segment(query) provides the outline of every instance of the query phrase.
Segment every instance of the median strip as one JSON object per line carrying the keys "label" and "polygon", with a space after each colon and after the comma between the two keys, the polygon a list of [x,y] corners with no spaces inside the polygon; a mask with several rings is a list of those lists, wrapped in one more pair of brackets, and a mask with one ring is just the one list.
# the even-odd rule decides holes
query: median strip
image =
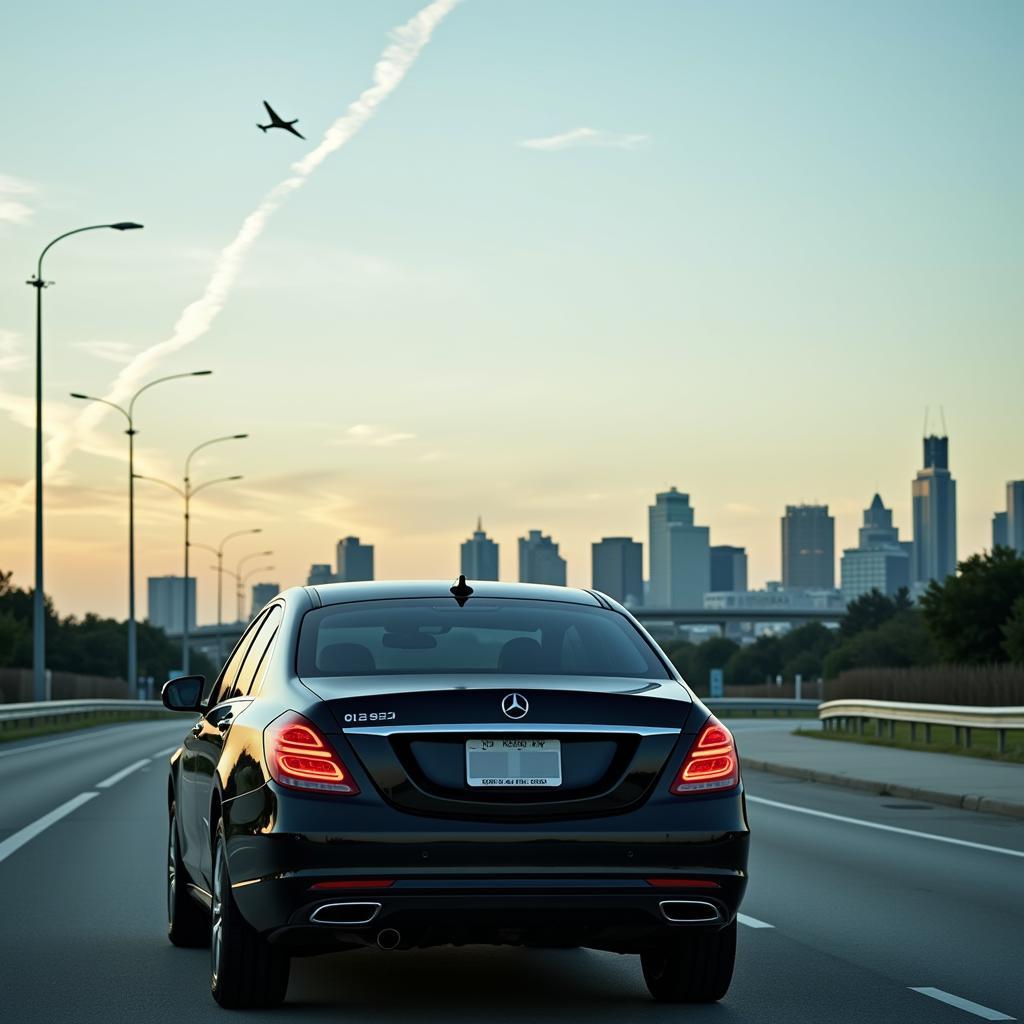
{"label": "median strip", "polygon": [[1024,858],[1024,851],[1010,849],[878,823],[798,806],[747,794],[747,801],[790,811],[892,833],[930,840],[953,845],[1020,858]]}
{"label": "median strip", "polygon": [[960,1009],[990,1021],[1009,1021],[1016,1020],[1016,1018],[977,1003],[933,987],[911,987],[911,990]]}
{"label": "median strip", "polygon": [[40,818],[0,842],[0,863],[46,829],[98,795],[97,792],[90,791],[79,794]]}
{"label": "median strip", "polygon": [[136,762],[117,772],[100,782],[96,784],[98,789],[104,789],[112,786],[140,768],[149,764],[151,758],[146,758]]}

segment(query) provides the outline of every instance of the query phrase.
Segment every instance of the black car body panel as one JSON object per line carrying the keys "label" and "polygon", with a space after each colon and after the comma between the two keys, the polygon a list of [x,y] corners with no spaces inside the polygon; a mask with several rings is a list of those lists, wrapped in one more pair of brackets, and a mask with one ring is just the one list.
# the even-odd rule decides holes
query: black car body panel
{"label": "black car body panel", "polygon": [[[232,893],[244,917],[261,934],[300,953],[370,944],[383,928],[399,931],[402,946],[455,942],[551,942],[637,952],[679,927],[723,927],[733,920],[745,888],[749,832],[741,782],[725,791],[675,795],[669,787],[710,716],[632,615],[601,595],[565,588],[473,582],[481,598],[559,603],[623,617],[654,653],[657,678],[499,673],[412,676],[391,674],[308,677],[299,673],[299,637],[304,616],[317,609],[397,599],[453,600],[445,583],[346,584],[286,591],[260,614],[239,642],[171,767],[170,797],[176,801],[183,860],[198,897],[212,892],[212,840],[218,820],[224,825]],[[312,723],[347,770],[359,792],[345,795],[295,790],[274,780],[265,746],[265,731],[285,715],[296,712]],[[562,777],[558,787],[472,788],[466,784],[466,740],[491,736],[559,739]],[[528,714],[514,722],[501,709],[509,694],[519,694],[528,705]],[[665,902],[678,903],[684,920],[669,920]],[[248,683],[247,693],[232,688],[232,671]],[[368,920],[343,920],[373,909]],[[363,903],[370,909],[330,909]]]}

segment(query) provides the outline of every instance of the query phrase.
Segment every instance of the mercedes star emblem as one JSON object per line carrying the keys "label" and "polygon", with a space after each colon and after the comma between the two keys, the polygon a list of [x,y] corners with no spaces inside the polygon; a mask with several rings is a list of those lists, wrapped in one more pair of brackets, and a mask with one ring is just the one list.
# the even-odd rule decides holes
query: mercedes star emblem
{"label": "mercedes star emblem", "polygon": [[514,692],[505,696],[501,703],[501,708],[503,712],[508,718],[517,720],[525,717],[529,710],[529,704],[527,700],[523,695]]}

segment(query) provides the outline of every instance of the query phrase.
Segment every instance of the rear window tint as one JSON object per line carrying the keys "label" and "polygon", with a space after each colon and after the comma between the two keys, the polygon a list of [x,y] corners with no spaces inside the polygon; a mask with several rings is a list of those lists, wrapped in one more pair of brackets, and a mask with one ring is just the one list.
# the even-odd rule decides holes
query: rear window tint
{"label": "rear window tint", "polygon": [[307,613],[301,624],[297,667],[301,677],[365,676],[403,674],[537,674],[559,676],[605,676],[664,679],[670,675],[645,639],[626,617],[612,610],[567,603],[522,599],[470,599],[461,608],[456,601],[431,598],[363,602],[331,606]]}

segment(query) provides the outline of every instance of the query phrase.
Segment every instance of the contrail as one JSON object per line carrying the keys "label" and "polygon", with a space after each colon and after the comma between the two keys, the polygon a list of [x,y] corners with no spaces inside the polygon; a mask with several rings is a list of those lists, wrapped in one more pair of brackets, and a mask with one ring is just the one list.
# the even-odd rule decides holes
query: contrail
{"label": "contrail", "polygon": [[[182,311],[169,338],[138,353],[118,375],[105,397],[116,403],[130,395],[165,357],[183,348],[207,333],[228,299],[244,259],[273,214],[289,195],[302,187],[317,168],[333,153],[344,146],[374,115],[378,106],[398,87],[441,22],[461,0],[434,0],[391,33],[392,42],[387,46],[373,68],[373,82],[327,130],[319,144],[291,167],[293,174],[273,187],[243,222],[234,239],[222,249],[203,294]],[[93,404],[82,411],[63,429],[56,430],[47,445],[44,473],[48,479],[60,470],[73,452],[76,438],[95,427],[107,413],[103,406]],[[33,493],[34,483],[30,481],[18,489],[4,510],[8,512],[19,506]]]}

